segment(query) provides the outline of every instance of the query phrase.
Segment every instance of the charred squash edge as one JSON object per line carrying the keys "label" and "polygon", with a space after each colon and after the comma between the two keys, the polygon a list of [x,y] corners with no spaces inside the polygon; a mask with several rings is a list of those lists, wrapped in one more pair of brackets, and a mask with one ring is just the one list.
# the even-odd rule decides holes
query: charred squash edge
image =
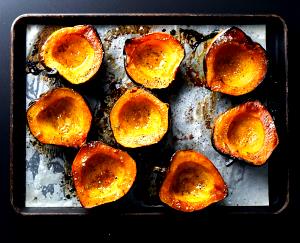
{"label": "charred squash edge", "polygon": [[[73,84],[79,84],[87,82],[95,76],[99,70],[103,61],[104,53],[104,51],[101,40],[97,31],[92,25],[75,25],[77,26],[69,27],[65,27],[53,32],[47,39],[43,45],[42,46],[41,51],[39,54],[39,58],[41,63],[48,68],[51,68],[46,65],[45,60],[45,49],[48,48],[48,44],[52,42],[52,38],[58,38],[58,37],[54,35],[58,35],[62,33],[64,33],[61,35],[78,34],[84,37],[91,45],[94,51],[95,56],[94,57],[93,66],[89,69],[92,70],[89,74],[79,82],[75,82],[62,75],[59,70],[57,70],[59,74],[65,78],[68,81]],[[73,68],[68,68],[71,69]]]}
{"label": "charred squash edge", "polygon": [[[126,152],[119,149],[114,148],[99,141],[93,141],[83,145],[77,154],[73,162],[72,167],[72,174],[75,187],[79,200],[83,207],[90,208],[109,203],[113,202],[118,200],[127,194],[132,187],[134,183],[136,176],[137,172],[136,163],[134,159]],[[90,197],[87,193],[83,187],[80,177],[82,177],[82,157],[89,155],[86,161],[94,155],[99,152],[104,154],[113,156],[117,159],[123,156],[124,166],[124,170],[127,174],[122,180],[122,187],[125,182],[125,188],[120,189],[120,194],[116,197],[113,195],[107,196],[100,199]],[[79,190],[83,190],[83,192],[79,194]]]}
{"label": "charred squash edge", "polygon": [[[142,88],[138,88],[134,87],[136,88],[129,89],[116,101],[110,113],[110,126],[113,132],[114,137],[116,141],[124,147],[129,148],[135,148],[147,146],[155,144],[162,140],[169,128],[169,104],[163,102],[158,98],[154,95],[148,91]],[[156,139],[154,139],[155,141],[147,143],[148,144],[139,144],[136,142],[133,144],[129,145],[119,139],[119,135],[114,128],[114,124],[120,124],[120,122],[118,116],[121,109],[126,103],[129,99],[130,98],[134,97],[137,95],[142,95],[148,97],[146,98],[154,99],[155,103],[154,101],[155,106],[159,105],[159,109],[166,113],[166,117],[162,116],[162,122],[165,127]],[[148,137],[153,137],[151,132],[150,136]]]}
{"label": "charred squash edge", "polygon": [[[89,107],[88,104],[82,96],[77,92],[72,89],[64,87],[59,87],[50,90],[42,94],[41,95],[38,99],[31,103],[27,110],[26,114],[28,127],[32,135],[40,142],[44,144],[51,144],[61,146],[71,147],[75,147],[75,148],[79,147],[85,143],[87,136],[91,126],[92,120],[92,115]],[[56,92],[66,92],[66,91],[71,93],[77,97],[75,98],[80,98],[83,103],[81,104],[84,104],[86,109],[86,117],[89,121],[89,126],[87,131],[82,138],[76,138],[72,144],[60,143],[49,143],[43,138],[38,138],[34,135],[32,127],[30,122],[29,121],[29,115],[31,111],[35,106],[36,105],[38,105],[38,102],[43,102],[43,100],[55,95]],[[37,111],[40,112],[41,110]]]}
{"label": "charred squash edge", "polygon": [[[123,52],[125,56],[125,69],[127,74],[133,82],[138,83],[138,84],[150,89],[161,89],[169,87],[175,79],[179,69],[180,65],[182,62],[185,56],[185,52],[184,48],[180,42],[173,36],[169,34],[161,32],[154,32],[142,36],[136,37],[129,39],[126,40]],[[183,54],[181,58],[179,58],[180,61],[177,66],[176,70],[172,74],[171,79],[168,83],[167,85],[161,86],[151,85],[153,86],[141,84],[143,83],[141,81],[135,80],[131,72],[128,71],[128,65],[131,59],[130,56],[134,51],[133,45],[137,45],[149,39],[154,38],[152,37],[156,37],[156,40],[163,40],[170,41],[174,44],[180,46],[181,50],[182,50]],[[132,48],[129,47],[132,46]]]}
{"label": "charred squash edge", "polygon": [[[208,47],[206,49],[205,54],[203,60],[204,73],[205,77],[205,81],[204,83],[206,87],[207,88],[213,91],[215,91],[223,93],[230,95],[237,96],[249,93],[259,86],[266,77],[268,72],[268,68],[269,64],[268,57],[266,50],[258,43],[253,41],[250,36],[249,36],[244,32],[240,29],[236,27],[232,27],[222,31],[209,41]],[[207,64],[206,59],[214,45],[224,41],[226,42],[226,34],[231,33],[229,32],[235,31],[239,32],[239,34],[243,35],[243,38],[241,39],[234,40],[234,42],[238,42],[241,45],[245,45],[250,46],[251,49],[258,48],[260,52],[262,52],[264,56],[264,62],[265,66],[263,72],[264,73],[259,80],[250,86],[250,87],[242,89],[236,88],[232,90],[231,86],[224,84],[221,88],[219,87],[214,88],[211,84],[209,84],[206,78],[207,76]],[[225,93],[224,91],[225,88]]]}
{"label": "charred squash edge", "polygon": [[[174,209],[185,212],[191,212],[203,209],[210,205],[220,201],[227,197],[228,191],[227,186],[223,178],[218,170],[214,165],[207,157],[200,153],[196,151],[192,150],[177,150],[173,155],[171,159],[171,163],[168,170],[165,178],[159,192],[159,196],[162,202]],[[208,169],[213,174],[214,182],[218,184],[217,188],[214,188],[214,191],[210,194],[216,193],[210,197],[215,197],[203,202],[197,202],[192,203],[184,201],[177,199],[171,191],[170,193],[170,188],[174,180],[174,176],[176,173],[178,166],[182,163],[188,162],[186,161],[194,162]],[[196,156],[197,160],[193,160],[189,159],[188,160],[178,161],[178,156],[184,156],[180,154],[185,154],[189,154],[188,157],[193,155]]]}
{"label": "charred squash edge", "polygon": [[[218,151],[230,157],[245,161],[254,166],[261,166],[265,164],[279,143],[279,140],[275,124],[271,115],[265,106],[264,106],[258,101],[250,101],[232,108],[221,114],[216,118],[213,129],[212,134],[212,143],[214,148]],[[265,138],[264,143],[261,150],[254,154],[249,157],[245,157],[240,155],[239,153],[230,151],[230,150],[227,144],[228,142],[226,136],[226,144],[225,141],[219,142],[221,141],[216,141],[215,137],[215,133],[216,125],[223,116],[227,116],[231,112],[235,112],[238,108],[243,110],[238,114],[249,111],[249,109],[254,112],[259,111],[264,116],[259,116],[264,128],[265,132],[267,128],[267,132],[269,135],[270,139]],[[227,132],[231,122],[226,130],[226,134]]]}

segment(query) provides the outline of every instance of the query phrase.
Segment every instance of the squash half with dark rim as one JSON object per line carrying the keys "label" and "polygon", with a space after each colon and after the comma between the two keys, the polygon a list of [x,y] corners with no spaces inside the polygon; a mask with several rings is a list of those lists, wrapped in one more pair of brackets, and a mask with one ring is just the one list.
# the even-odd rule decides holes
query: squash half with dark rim
{"label": "squash half with dark rim", "polygon": [[265,49],[259,44],[255,42],[240,29],[236,27],[232,27],[219,32],[215,37],[199,44],[195,52],[187,61],[191,78],[192,81],[197,84],[203,84],[208,88],[212,90],[230,95],[237,96],[248,93],[255,89],[265,78],[267,71],[268,62]]}
{"label": "squash half with dark rim", "polygon": [[179,66],[184,57],[184,49],[180,42],[171,35],[170,34],[158,32],[126,40],[124,51],[126,55],[125,66],[128,75],[136,82],[147,88],[156,89],[160,89],[168,87],[175,78]]}
{"label": "squash half with dark rim", "polygon": [[113,148],[98,141],[94,141],[82,146],[75,158],[72,165],[72,173],[77,195],[83,207],[90,208],[118,200],[128,192],[134,183],[136,175],[136,163],[127,153],[121,150]]}
{"label": "squash half with dark rim", "polygon": [[279,141],[275,125],[271,115],[261,103],[257,101],[252,101],[240,105],[229,110],[218,117],[215,122],[213,132],[213,143],[216,149],[223,153],[243,160],[254,165],[261,165],[265,163],[279,143]]}
{"label": "squash half with dark rim", "polygon": [[117,101],[111,111],[110,116],[110,124],[116,141],[125,147],[134,148],[154,144],[160,141],[168,130],[168,104],[164,103],[146,90],[139,88],[132,88],[134,89],[127,90]]}
{"label": "squash half with dark rim", "polygon": [[103,50],[101,42],[96,30],[90,25],[77,25],[79,26],[61,28],[51,34],[43,45],[40,52],[41,62],[50,69],[56,69],[60,75],[73,84],[78,84],[83,83],[91,79],[98,71],[101,65],[103,57]]}
{"label": "squash half with dark rim", "polygon": [[29,128],[34,137],[36,137],[41,143],[59,145],[70,147],[80,147],[85,141],[91,125],[92,116],[88,106],[81,95],[73,90],[68,88],[56,88],[44,94],[34,103],[27,109],[27,117]]}
{"label": "squash half with dark rim", "polygon": [[202,209],[214,203],[224,199],[227,195],[227,186],[219,172],[210,160],[200,153],[193,150],[180,150],[174,154],[171,160],[171,164],[160,190],[159,195],[162,202],[177,210],[185,212],[190,212]]}

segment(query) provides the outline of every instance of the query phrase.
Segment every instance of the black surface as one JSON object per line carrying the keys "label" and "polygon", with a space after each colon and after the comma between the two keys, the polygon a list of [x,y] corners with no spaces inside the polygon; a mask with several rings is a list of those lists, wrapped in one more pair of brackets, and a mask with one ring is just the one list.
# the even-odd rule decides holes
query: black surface
{"label": "black surface", "polygon": [[[218,238],[226,238],[236,232],[243,234],[248,239],[254,238],[258,233],[265,233],[269,237],[284,234],[286,242],[293,232],[293,228],[300,226],[292,221],[299,218],[300,203],[299,160],[299,144],[296,140],[299,133],[296,127],[299,101],[296,94],[299,80],[296,70],[298,69],[297,56],[299,52],[296,47],[300,35],[298,7],[296,1],[282,1],[262,0],[242,1],[238,0],[232,1],[217,1],[213,0],[193,1],[113,1],[83,1],[69,1],[55,0],[49,1],[27,0],[15,0],[5,1],[1,0],[0,5],[0,28],[1,32],[0,71],[1,75],[0,86],[1,108],[0,131],[1,171],[0,177],[1,197],[0,204],[1,208],[0,221],[1,242],[14,242],[18,239],[23,242],[32,242],[39,235],[41,240],[59,240],[84,239],[86,243],[89,238],[94,237],[104,240],[110,240],[120,237],[124,239],[134,239],[136,235],[140,239],[162,239],[157,235],[165,234],[164,238],[172,236],[178,237],[180,236],[189,238],[197,236],[200,242],[210,229],[216,232],[209,237]],[[290,187],[290,203],[287,209],[281,215],[261,216],[250,215],[234,216],[218,216],[204,217],[187,222],[177,217],[170,219],[159,218],[159,220],[151,218],[137,220],[133,218],[104,220],[98,216],[85,218],[77,217],[40,217],[30,218],[15,215],[10,205],[9,198],[9,82],[9,50],[10,28],[13,21],[18,15],[31,12],[57,13],[64,12],[68,13],[93,12],[174,12],[214,13],[228,13],[247,14],[258,13],[273,13],[281,15],[286,21],[289,31],[289,83],[290,121],[288,149],[290,153],[284,161],[290,165],[291,182]]]}

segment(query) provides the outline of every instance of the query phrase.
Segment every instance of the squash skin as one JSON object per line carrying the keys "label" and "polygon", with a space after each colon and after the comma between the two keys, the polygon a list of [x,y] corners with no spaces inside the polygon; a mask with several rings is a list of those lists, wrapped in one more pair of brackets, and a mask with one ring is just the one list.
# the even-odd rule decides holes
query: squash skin
{"label": "squash skin", "polygon": [[131,79],[147,88],[154,89],[161,89],[169,86],[175,78],[179,66],[184,57],[184,49],[178,40],[173,37],[171,34],[156,32],[139,37],[133,38],[126,41],[124,49],[124,52],[126,56],[125,63],[125,68],[127,73]]}
{"label": "squash skin", "polygon": [[268,60],[266,52],[260,44],[252,41],[250,37],[246,35],[243,31],[236,27],[233,27],[222,31],[213,38],[200,45],[199,45],[195,59],[191,64],[191,69],[195,74],[196,80],[193,82],[204,84],[208,89],[230,95],[237,96],[248,93],[255,89],[264,79],[266,75],[268,67]]}
{"label": "squash skin", "polygon": [[136,163],[127,153],[121,150],[113,148],[99,141],[94,141],[82,146],[75,158],[72,165],[72,173],[77,195],[83,207],[90,208],[100,205],[115,201],[124,196],[130,189],[135,181],[136,173]]}
{"label": "squash skin", "polygon": [[[71,83],[74,84],[81,84],[91,79],[96,74],[100,67],[102,62],[104,53],[101,41],[96,30],[90,25],[78,25],[73,27],[66,27],[53,32],[42,46],[40,56],[40,61],[47,67],[53,69],[57,69],[58,73]],[[73,62],[74,66],[71,66]]]}
{"label": "squash skin", "polygon": [[118,143],[125,147],[134,148],[151,145],[160,141],[168,130],[168,111],[169,107],[168,104],[164,103],[150,93],[140,88],[132,88],[134,89],[127,90],[116,102],[110,113],[110,124],[115,138]]}
{"label": "squash skin", "polygon": [[171,163],[165,179],[160,189],[159,196],[162,202],[177,210],[185,212],[191,212],[203,209],[214,203],[224,199],[227,195],[228,191],[227,186],[219,172],[210,160],[200,153],[193,150],[180,150],[175,152],[171,159]]}
{"label": "squash skin", "polygon": [[91,125],[92,116],[88,106],[80,94],[69,88],[56,88],[49,91],[44,94],[34,103],[27,109],[27,119],[29,128],[34,137],[36,137],[41,143],[58,145],[70,147],[80,147],[85,141]]}
{"label": "squash skin", "polygon": [[[263,165],[270,156],[278,144],[279,140],[274,122],[268,110],[258,101],[250,101],[252,102],[247,102],[231,109],[222,114],[216,119],[213,130],[213,143],[215,148],[219,151],[232,157],[240,159],[256,166]],[[234,132],[230,131],[235,128],[237,135],[230,135]],[[263,128],[263,135],[259,134],[261,131],[260,126]],[[256,150],[248,152],[250,146],[250,150]],[[261,125],[258,126],[259,122]]]}

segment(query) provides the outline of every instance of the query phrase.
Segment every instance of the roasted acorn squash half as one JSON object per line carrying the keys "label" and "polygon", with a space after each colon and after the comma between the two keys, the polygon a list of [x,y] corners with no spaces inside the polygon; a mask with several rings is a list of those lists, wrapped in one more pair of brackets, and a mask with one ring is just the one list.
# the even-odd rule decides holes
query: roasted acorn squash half
{"label": "roasted acorn squash half", "polygon": [[129,191],[135,180],[136,174],[136,163],[127,153],[121,150],[113,148],[98,141],[94,141],[82,146],[75,158],[72,165],[72,173],[77,195],[83,207],[89,208],[115,201],[124,196]]}
{"label": "roasted acorn squash half", "polygon": [[110,116],[110,124],[116,141],[125,147],[133,148],[145,146],[159,142],[167,131],[168,129],[168,104],[164,103],[153,95],[141,88],[135,88],[126,91],[117,101],[111,111]]}
{"label": "roasted acorn squash half", "polygon": [[175,152],[171,160],[171,164],[160,190],[159,196],[162,202],[177,210],[185,212],[190,212],[202,209],[210,205],[223,199],[227,196],[227,186],[219,172],[210,160],[200,153],[193,150],[183,150]]}
{"label": "roasted acorn squash half", "polygon": [[92,117],[90,110],[85,101],[80,94],[69,88],[56,88],[44,94],[34,103],[27,109],[27,117],[29,128],[34,137],[36,137],[41,143],[59,145],[70,147],[80,147],[85,141],[90,128]]}
{"label": "roasted acorn squash half", "polygon": [[229,110],[218,117],[215,122],[213,132],[213,143],[216,149],[223,153],[246,161],[254,165],[261,165],[265,163],[278,144],[279,140],[274,122],[270,114],[264,106],[258,101],[247,102]]}
{"label": "roasted acorn squash half", "polygon": [[235,27],[233,27],[220,33],[212,40],[208,46],[204,60],[205,83],[207,87],[214,91],[222,92],[223,93],[236,96],[245,94],[255,89],[263,80],[267,72],[267,58],[266,53],[263,47],[257,43],[252,41],[250,37],[246,35],[243,31]]}
{"label": "roasted acorn squash half", "polygon": [[161,33],[157,32],[130,39],[126,41],[124,51],[126,55],[125,66],[128,75],[136,82],[143,85],[144,87],[153,89],[154,88],[159,89],[168,87],[175,78],[177,70],[184,57],[184,49],[178,40],[171,35],[166,33]]}
{"label": "roasted acorn squash half", "polygon": [[78,84],[86,82],[94,76],[99,69],[103,58],[103,50],[101,42],[96,30],[91,25],[79,25],[72,27],[66,27],[53,32],[42,46],[40,55],[42,63],[49,68],[54,69],[67,80],[73,84]]}

